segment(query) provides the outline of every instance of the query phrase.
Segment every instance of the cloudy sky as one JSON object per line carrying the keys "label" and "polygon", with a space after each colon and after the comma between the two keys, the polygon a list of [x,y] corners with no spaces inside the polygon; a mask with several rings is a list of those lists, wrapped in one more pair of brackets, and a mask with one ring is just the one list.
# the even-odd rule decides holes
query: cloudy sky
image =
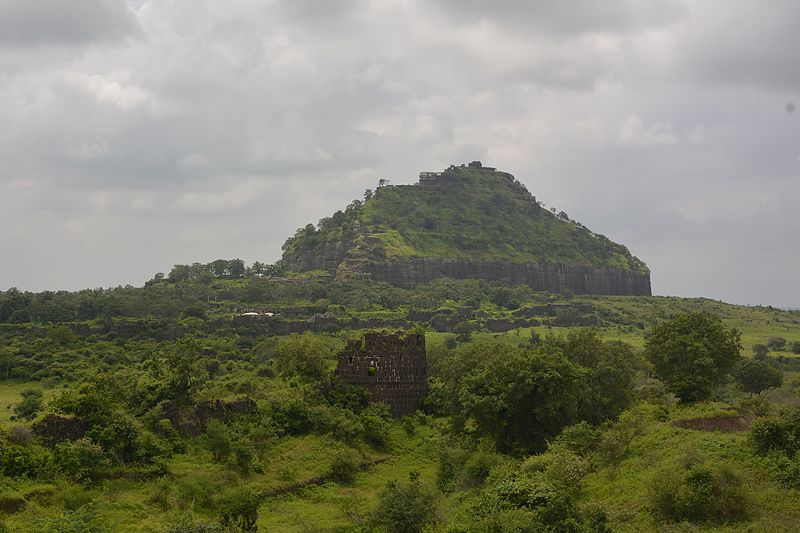
{"label": "cloudy sky", "polygon": [[272,262],[280,257],[280,245],[295,229],[344,206],[383,176],[395,183],[412,183],[418,173],[477,158],[514,174],[541,200],[628,247],[650,265],[656,294],[711,297],[733,302],[800,307],[800,246],[800,97],[800,4],[795,0],[525,0],[127,0],[0,0],[0,287],[36,290],[139,284],[174,264],[234,257]]}

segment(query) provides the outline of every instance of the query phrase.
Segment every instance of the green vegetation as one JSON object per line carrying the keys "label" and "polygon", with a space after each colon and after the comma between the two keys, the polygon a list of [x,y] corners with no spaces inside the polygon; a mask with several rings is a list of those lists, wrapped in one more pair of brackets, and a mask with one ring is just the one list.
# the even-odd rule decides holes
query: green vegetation
{"label": "green vegetation", "polygon": [[[35,294],[12,290],[0,293],[0,528],[17,531],[450,531],[792,531],[800,520],[800,414],[800,360],[793,351],[800,338],[800,313],[765,307],[742,307],[709,300],[660,297],[583,297],[533,292],[529,287],[473,280],[442,280],[408,290],[366,280],[335,282],[320,274],[265,276],[266,267],[233,269],[227,261],[209,276],[155,277],[145,287]],[[396,327],[426,332],[430,391],[422,411],[398,421],[390,418],[385,405],[371,403],[365,390],[331,378],[343,342],[371,329]],[[767,348],[757,359],[753,346]]]}
{"label": "green vegetation", "polygon": [[653,328],[652,335],[646,340],[646,353],[653,364],[656,375],[666,383],[668,388],[682,400],[688,402],[709,399],[714,390],[731,371],[739,360],[741,346],[739,333],[735,329],[727,330],[720,318],[704,313],[682,314]]}
{"label": "green vegetation", "polygon": [[452,259],[499,260],[521,263],[546,263],[609,267],[646,273],[648,268],[624,247],[572,220],[563,212],[556,214],[542,207],[523,185],[507,173],[482,168],[452,167],[442,173],[435,185],[383,185],[365,196],[365,201],[355,200],[347,208],[319,221],[316,227],[310,224],[300,229],[284,245],[283,263],[299,271],[323,267],[318,257],[332,255],[349,265],[413,257]]}

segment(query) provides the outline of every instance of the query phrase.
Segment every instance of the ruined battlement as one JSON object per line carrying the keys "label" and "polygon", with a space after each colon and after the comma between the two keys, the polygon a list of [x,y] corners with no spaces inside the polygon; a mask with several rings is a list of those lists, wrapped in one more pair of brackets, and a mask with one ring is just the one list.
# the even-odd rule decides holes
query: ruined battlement
{"label": "ruined battlement", "polygon": [[416,410],[421,399],[427,393],[427,365],[424,335],[413,333],[392,333],[372,332],[366,334],[363,338],[350,340],[340,354],[336,375],[345,382],[367,388],[370,392],[373,401],[382,401],[388,404],[394,417],[409,415]]}

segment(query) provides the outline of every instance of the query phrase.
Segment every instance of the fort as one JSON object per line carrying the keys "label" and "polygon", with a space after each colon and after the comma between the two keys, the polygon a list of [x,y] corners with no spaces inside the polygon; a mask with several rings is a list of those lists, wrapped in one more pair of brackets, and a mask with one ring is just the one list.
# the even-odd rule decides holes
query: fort
{"label": "fort", "polygon": [[411,414],[418,408],[418,404],[427,391],[427,368],[425,340],[424,334],[369,332],[360,339],[351,339],[340,354],[336,374],[339,378],[348,383],[366,388],[370,392],[372,401],[384,402],[389,406],[393,416],[399,417]]}

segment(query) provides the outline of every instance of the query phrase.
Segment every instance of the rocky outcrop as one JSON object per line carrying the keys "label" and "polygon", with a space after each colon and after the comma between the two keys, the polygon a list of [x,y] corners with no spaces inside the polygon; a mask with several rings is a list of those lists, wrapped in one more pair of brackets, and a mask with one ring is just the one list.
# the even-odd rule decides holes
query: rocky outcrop
{"label": "rocky outcrop", "polygon": [[73,441],[82,438],[86,433],[88,429],[88,423],[79,417],[63,416],[51,413],[47,415],[33,425],[31,429],[34,435],[38,437],[42,442],[48,446],[53,446],[61,442],[68,441]]}
{"label": "rocky outcrop", "polygon": [[169,420],[172,427],[183,436],[195,437],[204,432],[209,421],[216,420],[227,422],[234,417],[249,414],[256,411],[255,401],[250,398],[241,398],[231,401],[213,400],[203,401],[192,407],[182,407],[171,401],[163,402],[160,406],[163,417]]}
{"label": "rocky outcrop", "polygon": [[409,287],[444,277],[459,279],[484,279],[492,281],[503,281],[513,284],[525,284],[537,290],[559,293],[570,291],[576,294],[621,295],[651,295],[650,277],[648,273],[639,273],[611,267],[601,268],[573,265],[539,264],[524,264],[501,261],[487,261],[456,259],[410,258],[392,262],[364,264],[360,268],[374,280],[387,282],[400,287]]}

